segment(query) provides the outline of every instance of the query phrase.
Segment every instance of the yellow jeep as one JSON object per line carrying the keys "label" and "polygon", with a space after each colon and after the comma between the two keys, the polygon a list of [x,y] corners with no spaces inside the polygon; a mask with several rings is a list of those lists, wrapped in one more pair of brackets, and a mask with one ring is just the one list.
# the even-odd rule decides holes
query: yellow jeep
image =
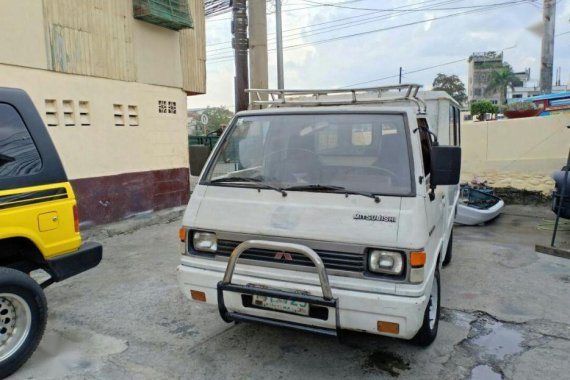
{"label": "yellow jeep", "polygon": [[[47,319],[47,303],[43,288],[55,282],[61,281],[98,265],[102,257],[102,246],[93,242],[81,244],[81,240],[75,195],[66,175],[56,150],[44,125],[30,98],[23,90],[0,88],[0,378],[4,378],[18,369],[35,351],[43,335]],[[36,269],[42,269],[51,276],[40,285],[28,275]]]}

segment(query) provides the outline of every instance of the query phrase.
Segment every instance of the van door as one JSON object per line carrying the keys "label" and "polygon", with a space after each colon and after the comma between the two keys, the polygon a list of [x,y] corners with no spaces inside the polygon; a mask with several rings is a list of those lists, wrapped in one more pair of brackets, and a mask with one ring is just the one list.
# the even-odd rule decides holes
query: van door
{"label": "van door", "polygon": [[[432,201],[429,196],[425,196],[425,206],[429,232],[429,244],[434,246],[432,247],[426,247],[426,250],[434,249],[438,239],[433,239],[436,237],[441,236],[443,229],[443,225],[442,220],[445,201],[445,192],[442,186],[438,186],[435,190],[435,197]],[[426,119],[421,118],[417,120],[419,129],[419,133],[421,145],[424,176],[425,180],[423,182],[428,195],[431,191],[430,187],[431,173],[431,156],[432,136],[427,132],[428,124]]]}

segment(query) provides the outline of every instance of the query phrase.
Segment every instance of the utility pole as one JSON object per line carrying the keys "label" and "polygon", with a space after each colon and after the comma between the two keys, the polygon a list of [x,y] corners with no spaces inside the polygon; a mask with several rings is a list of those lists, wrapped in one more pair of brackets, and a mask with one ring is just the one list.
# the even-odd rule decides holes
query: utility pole
{"label": "utility pole", "polygon": [[[249,52],[250,74],[250,84],[249,88],[260,89],[268,89],[268,62],[267,39],[266,0],[250,0],[248,9],[249,15]],[[266,100],[267,96],[262,96],[262,100]]]}
{"label": "utility pole", "polygon": [[540,89],[542,94],[552,93],[553,67],[554,41],[555,27],[556,4],[556,0],[544,0],[543,7],[543,33],[542,38],[541,61],[540,84]]}
{"label": "utility pole", "polygon": [[232,5],[233,18],[232,22],[233,44],[235,60],[235,76],[234,80],[235,86],[235,111],[237,112],[248,109],[248,95],[245,91],[249,84],[248,65],[248,51],[249,43],[247,33],[247,13],[246,0],[233,0]]}
{"label": "utility pole", "polygon": [[277,61],[277,71],[278,89],[284,89],[283,54],[282,29],[281,1],[282,0],[276,0],[276,39]]}
{"label": "utility pole", "polygon": [[402,67],[400,67],[399,70],[399,84],[403,83],[402,82]]}

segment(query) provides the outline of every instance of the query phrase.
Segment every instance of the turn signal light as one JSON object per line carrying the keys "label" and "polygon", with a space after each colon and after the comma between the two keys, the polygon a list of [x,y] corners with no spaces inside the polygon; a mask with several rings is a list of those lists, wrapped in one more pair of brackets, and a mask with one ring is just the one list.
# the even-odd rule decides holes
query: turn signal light
{"label": "turn signal light", "polygon": [[191,298],[196,301],[205,302],[206,302],[206,296],[205,292],[191,290]]}
{"label": "turn signal light", "polygon": [[411,252],[410,257],[410,263],[411,267],[415,268],[422,267],[425,265],[426,261],[426,252],[422,251],[417,251],[415,252]]}
{"label": "turn signal light", "polygon": [[187,230],[183,227],[182,226],[179,230],[179,235],[180,241],[184,242],[186,239]]}
{"label": "turn signal light", "polygon": [[399,334],[399,324],[397,323],[382,321],[378,321],[377,324],[377,330],[380,332],[394,334]]}
{"label": "turn signal light", "polygon": [[74,229],[76,233],[80,232],[79,216],[78,213],[77,205],[73,205],[73,209],[74,225]]}

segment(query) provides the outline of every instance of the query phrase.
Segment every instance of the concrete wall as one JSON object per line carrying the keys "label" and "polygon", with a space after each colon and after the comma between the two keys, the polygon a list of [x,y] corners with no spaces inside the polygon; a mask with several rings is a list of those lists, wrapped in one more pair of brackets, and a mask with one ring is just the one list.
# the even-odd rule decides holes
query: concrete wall
{"label": "concrete wall", "polygon": [[[182,90],[143,84],[57,73],[48,71],[15,67],[0,64],[0,86],[22,88],[28,92],[46,123],[55,124],[56,117],[59,124],[47,127],[61,157],[68,175],[72,179],[104,176],[132,172],[188,167],[186,116],[186,95]],[[176,102],[176,113],[159,113],[159,101]],[[57,116],[47,114],[55,111]],[[73,121],[75,125],[64,125]]]}
{"label": "concrete wall", "polygon": [[[172,59],[177,57],[181,57],[181,52],[178,32],[134,19],[134,33],[137,80],[142,83],[153,84],[183,88],[181,59]],[[191,60],[197,58],[193,57],[187,57]]]}
{"label": "concrete wall", "polygon": [[555,170],[559,170],[566,162],[570,145],[570,129],[566,128],[570,123],[570,115],[558,115],[546,117],[539,117],[481,122],[463,122],[461,135],[462,149],[462,181],[470,181],[475,175],[487,179],[490,185],[496,187],[511,187],[533,191],[540,191],[547,194],[553,189],[553,182],[549,175]]}
{"label": "concrete wall", "polygon": [[66,73],[144,83],[184,89],[189,94],[205,93],[206,74],[205,69],[205,25],[203,0],[187,0],[196,27],[178,32],[134,19],[132,0],[45,0],[0,0],[0,62],[25,67],[46,69]]}
{"label": "concrete wall", "polygon": [[16,1],[0,0],[0,63],[19,65],[37,68],[47,68],[46,41],[46,37],[43,20],[43,10],[42,1],[34,0],[22,0]]}

